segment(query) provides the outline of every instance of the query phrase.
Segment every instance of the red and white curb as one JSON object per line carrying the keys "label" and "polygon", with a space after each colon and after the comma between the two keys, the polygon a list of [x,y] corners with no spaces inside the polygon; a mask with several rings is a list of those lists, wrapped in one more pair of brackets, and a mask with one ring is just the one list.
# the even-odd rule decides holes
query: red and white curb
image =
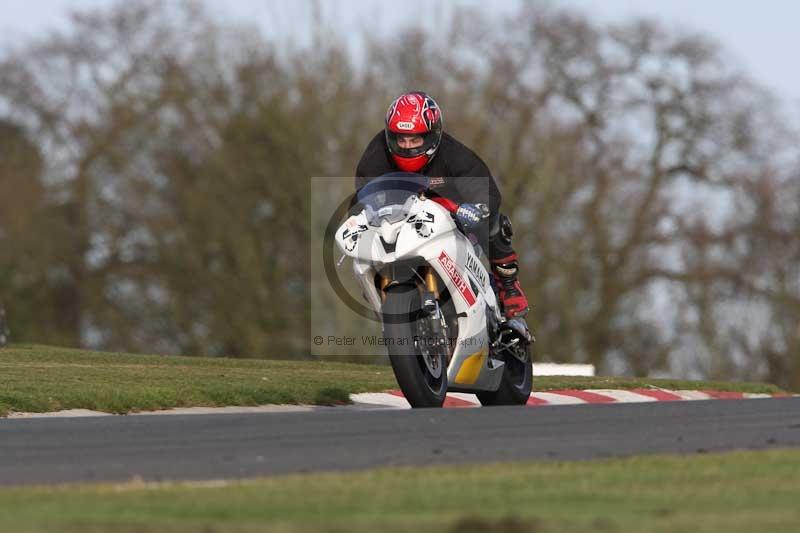
{"label": "red and white curb", "polygon": [[[580,390],[558,390],[532,393],[527,403],[528,406],[572,405],[579,404],[624,403],[682,401],[722,399],[749,399],[785,396],[760,393],[723,392],[715,391],[672,390],[642,388],[627,390],[594,389]],[[411,408],[399,389],[380,393],[363,393],[351,395],[351,400],[356,404],[397,408]],[[480,403],[475,395],[462,393],[448,393],[443,407],[453,408],[479,407]]]}
{"label": "red and white curb", "polygon": [[[685,390],[675,391],[652,388],[648,389],[617,390],[599,389],[575,390],[562,390],[532,393],[527,406],[568,405],[598,403],[619,403],[727,399],[741,399],[783,397],[792,396],[788,394],[766,394]],[[214,414],[230,414],[334,411],[351,409],[360,410],[370,410],[375,408],[410,409],[410,406],[399,390],[378,393],[363,393],[350,395],[353,405],[324,406],[310,405],[278,405],[180,408],[155,411],[131,413],[127,416]],[[119,416],[110,413],[81,409],[75,409],[54,412],[40,413],[11,412],[5,419],[56,418],[73,418],[95,416]],[[481,407],[474,394],[456,393],[448,393],[443,406],[449,408],[466,408]],[[5,418],[0,417],[0,422]]]}

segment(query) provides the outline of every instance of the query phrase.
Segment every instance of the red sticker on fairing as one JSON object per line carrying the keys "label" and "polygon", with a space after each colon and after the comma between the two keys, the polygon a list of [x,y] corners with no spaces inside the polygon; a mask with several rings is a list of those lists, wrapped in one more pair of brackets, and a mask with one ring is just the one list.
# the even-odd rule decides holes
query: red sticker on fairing
{"label": "red sticker on fairing", "polygon": [[444,268],[448,275],[464,298],[467,303],[471,306],[475,303],[476,299],[467,281],[460,273],[454,261],[443,251],[437,259]]}

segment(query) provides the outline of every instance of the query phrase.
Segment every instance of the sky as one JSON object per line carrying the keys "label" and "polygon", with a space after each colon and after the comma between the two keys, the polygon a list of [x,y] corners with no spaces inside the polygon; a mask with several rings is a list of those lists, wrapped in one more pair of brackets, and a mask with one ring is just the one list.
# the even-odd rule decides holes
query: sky
{"label": "sky", "polygon": [[604,20],[617,21],[633,16],[655,16],[670,26],[694,29],[720,41],[724,46],[746,69],[757,80],[793,102],[800,101],[800,71],[797,67],[797,54],[800,49],[800,2],[792,0],[571,0],[565,0],[556,3],[577,7],[595,15]]}
{"label": "sky", "polygon": [[[670,26],[694,29],[720,41],[732,56],[756,79],[790,102],[800,102],[800,72],[795,55],[800,49],[800,2],[787,0],[551,0],[553,4],[573,7],[588,13],[602,21],[615,22],[634,16],[655,17]],[[414,23],[429,28],[434,27],[454,5],[480,6],[486,3],[472,0],[451,0],[447,2],[431,2],[427,0],[405,0],[395,4],[380,0],[319,0],[324,20],[335,21],[336,27],[347,33],[352,30],[389,31],[395,22]],[[0,44],[19,41],[27,36],[43,35],[51,28],[64,28],[67,23],[66,12],[71,9],[100,7],[112,4],[115,0],[3,0],[0,15]],[[213,12],[239,20],[258,23],[268,34],[286,34],[292,31],[291,21],[310,18],[312,14],[311,4],[286,0],[198,0],[208,4]],[[496,0],[491,3],[493,12],[513,12],[523,0]]]}

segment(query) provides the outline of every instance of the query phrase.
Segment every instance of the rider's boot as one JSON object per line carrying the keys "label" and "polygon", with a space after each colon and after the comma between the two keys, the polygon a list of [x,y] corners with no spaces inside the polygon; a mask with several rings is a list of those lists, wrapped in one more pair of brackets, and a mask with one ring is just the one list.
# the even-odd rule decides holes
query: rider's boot
{"label": "rider's boot", "polygon": [[508,256],[498,259],[493,259],[490,261],[493,275],[493,284],[501,306],[503,314],[507,319],[518,318],[524,317],[529,312],[529,306],[527,298],[521,288],[518,278],[518,264],[516,252]]}
{"label": "rider's boot", "polygon": [[510,221],[507,216],[499,214],[490,232],[488,241],[489,247],[489,257],[492,273],[492,286],[497,296],[506,326],[516,331],[529,341],[533,340],[524,318],[529,310],[528,301],[520,285],[518,278],[518,257],[512,246],[511,239],[513,232]]}
{"label": "rider's boot", "polygon": [[491,261],[493,277],[492,285],[500,303],[502,314],[506,318],[505,327],[509,328],[514,331],[529,342],[535,341],[524,318],[529,310],[528,301],[522,290],[517,277],[518,267],[515,253],[512,260],[511,256],[496,260]]}

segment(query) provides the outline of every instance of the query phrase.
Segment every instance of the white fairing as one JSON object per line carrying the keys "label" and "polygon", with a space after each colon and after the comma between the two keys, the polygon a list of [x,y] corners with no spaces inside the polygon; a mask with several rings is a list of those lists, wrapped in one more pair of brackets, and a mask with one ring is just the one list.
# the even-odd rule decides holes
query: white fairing
{"label": "white fairing", "polygon": [[[457,228],[449,212],[435,201],[412,196],[404,207],[409,214],[394,224],[382,219],[380,226],[370,225],[364,212],[349,218],[336,232],[336,242],[343,252],[353,259],[354,272],[370,305],[380,314],[381,298],[374,284],[375,273],[386,265],[396,261],[419,258],[435,269],[448,288],[458,315],[458,338],[448,371],[448,380],[454,390],[495,390],[502,374],[503,362],[490,358],[486,313],[491,312],[499,321],[500,315],[495,295],[491,287],[488,273],[476,255],[474,246]],[[464,374],[457,380],[463,361],[481,352],[483,368],[474,383],[464,383]],[[387,250],[380,238],[389,245]]]}

